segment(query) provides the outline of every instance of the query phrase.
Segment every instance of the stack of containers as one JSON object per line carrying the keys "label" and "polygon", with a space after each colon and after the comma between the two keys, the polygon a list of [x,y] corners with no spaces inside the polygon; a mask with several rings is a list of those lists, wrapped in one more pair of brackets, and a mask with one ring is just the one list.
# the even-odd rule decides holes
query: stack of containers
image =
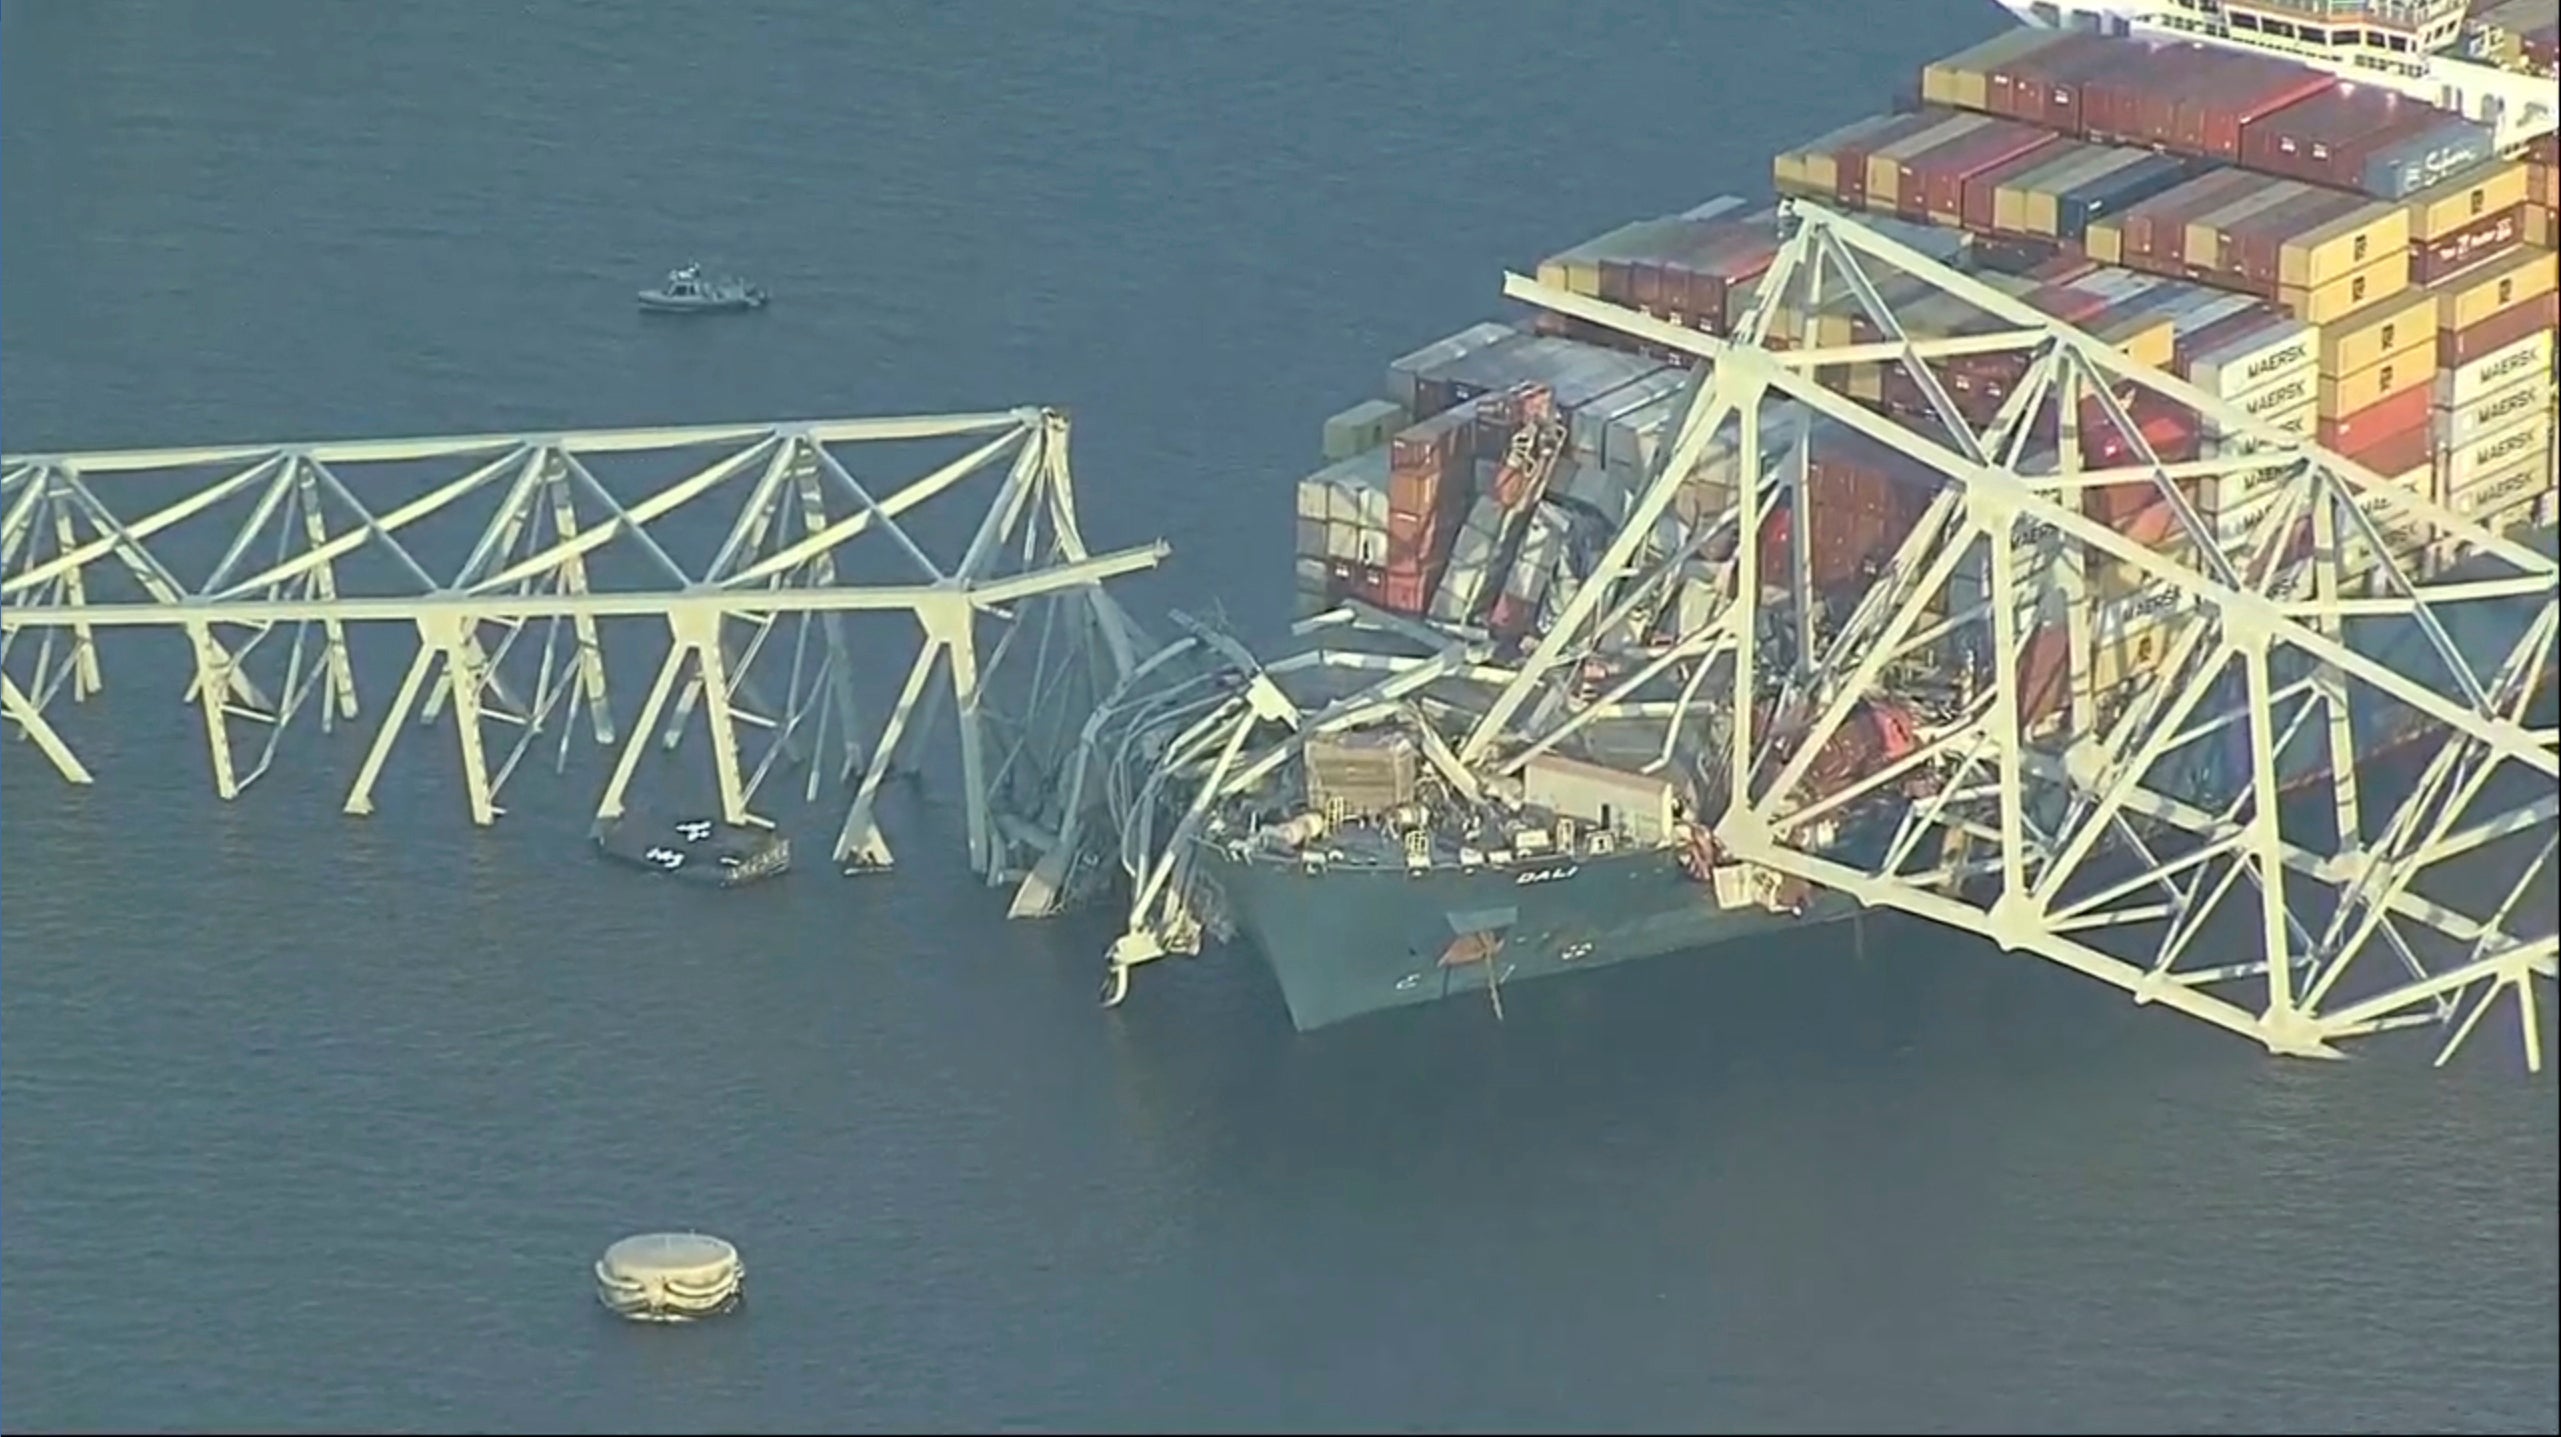
{"label": "stack of containers", "polygon": [[1388,399],[1372,399],[1352,406],[1324,421],[1321,453],[1328,464],[1337,463],[1379,448],[1395,433],[1409,425],[1414,418],[1402,405]]}
{"label": "stack of containers", "polygon": [[1296,584],[1302,613],[1320,611],[1345,594],[1375,599],[1390,556],[1390,450],[1382,445],[1331,465],[1299,481],[1296,506]]}
{"label": "stack of containers", "polygon": [[2083,135],[2094,140],[2113,141],[2230,163],[2241,160],[2248,129],[2263,118],[2304,101],[2340,90],[2339,81],[2324,72],[2267,56],[2197,43],[2159,45],[2121,40],[2121,57],[2087,75],[2080,86],[2079,109]]}
{"label": "stack of containers", "polygon": [[2437,364],[2445,397],[2435,460],[2439,503],[2489,528],[2505,532],[2551,522],[2554,467],[2554,383],[2550,357],[2555,327],[2561,324],[2561,278],[2552,249],[2520,247],[2426,286],[2436,305]]}
{"label": "stack of containers", "polygon": [[2483,62],[2551,79],[2561,70],[2561,9],[2550,0],[2492,0],[2476,6],[2465,20],[2463,42],[2464,53]]}
{"label": "stack of containers", "polygon": [[[1676,216],[1637,222],[1542,260],[1536,278],[1551,287],[1640,311],[1667,322],[1713,334],[1725,334],[1741,313],[1749,282],[1766,271],[1780,246],[1774,208],[1744,215],[1745,201],[1723,195]],[[1620,348],[1630,344],[1624,335],[1557,315],[1541,315],[1542,331]]]}
{"label": "stack of containers", "polygon": [[1351,592],[1393,612],[1420,613],[1447,563],[1451,530],[1471,495],[1477,425],[1473,404],[1462,404],[1422,421],[1395,436],[1389,445],[1388,534],[1385,561],[1377,570],[1357,572],[1350,577]]}
{"label": "stack of containers", "polygon": [[1488,494],[1475,500],[1452,539],[1448,559],[1431,595],[1426,616],[1438,622],[1455,625],[1470,623],[1496,576],[1497,551],[1506,515]]}
{"label": "stack of containers", "polygon": [[2087,238],[2091,258],[2154,273],[2183,276],[2218,287],[2273,300],[2305,322],[2324,325],[2409,287],[2409,213],[2404,206],[2297,181],[2282,181],[2245,171],[2217,168],[2090,227]]}

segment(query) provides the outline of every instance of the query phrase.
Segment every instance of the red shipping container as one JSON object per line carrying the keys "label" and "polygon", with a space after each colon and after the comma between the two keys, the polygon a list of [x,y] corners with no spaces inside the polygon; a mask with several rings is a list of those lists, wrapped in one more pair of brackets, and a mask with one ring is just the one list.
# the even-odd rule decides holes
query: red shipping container
{"label": "red shipping container", "polygon": [[2194,43],[2128,46],[2109,66],[2087,77],[2081,88],[2082,131],[2092,140],[2125,142],[2166,149],[2175,134],[2178,98],[2199,71],[2214,65],[2222,52]]}
{"label": "red shipping container", "polygon": [[2039,146],[1977,171],[1963,179],[1958,212],[1963,227],[1978,234],[1991,233],[1994,227],[1997,190],[2012,178],[2058,159],[2061,152],[2049,146]]}
{"label": "red shipping container", "polygon": [[1866,174],[1868,161],[1875,152],[1940,125],[1961,112],[1926,106],[1920,111],[1899,117],[1892,123],[1842,144],[1830,152],[1837,168],[1836,196],[1845,206],[1863,209],[1866,199]]}
{"label": "red shipping container", "polygon": [[2445,370],[2456,369],[2502,349],[2541,329],[2561,329],[2561,291],[2552,291],[2497,312],[2460,331],[2438,330],[2438,368]]}
{"label": "red shipping container", "polygon": [[[2432,420],[2424,403],[2418,410],[2418,420],[2397,430],[2358,438],[2352,448],[2334,450],[2344,458],[2363,466],[2380,478],[2396,478],[2428,464],[2433,453]],[[2388,407],[2396,401],[2387,401],[2364,412],[2370,413]],[[2429,391],[2423,386],[2418,392],[2424,399]]]}
{"label": "red shipping container", "polygon": [[2218,73],[2200,77],[2195,89],[2182,99],[2175,148],[2190,154],[2232,162],[2240,159],[2246,128],[2258,119],[2301,102],[2339,89],[2339,81],[2327,73],[2274,58],[2226,51]]}
{"label": "red shipping container", "polygon": [[1987,102],[1994,113],[2068,135],[2079,136],[2085,124],[2088,80],[2126,59],[2154,48],[2148,44],[2076,32],[2057,43],[2020,57],[1993,71],[1987,83]]}
{"label": "red shipping container", "polygon": [[1441,577],[1439,564],[1390,564],[1379,576],[1375,589],[1377,606],[1399,613],[1419,614],[1425,611]]}
{"label": "red shipping container", "polygon": [[1952,224],[1961,220],[1965,183],[1969,177],[2017,158],[2050,148],[2060,141],[2051,132],[2017,121],[1987,117],[1976,130],[1906,160],[1898,176],[1899,209],[1916,216],[1926,215]]}
{"label": "red shipping container", "polygon": [[2360,195],[2313,186],[2304,194],[2238,220],[2225,236],[2226,262],[2219,266],[2222,272],[2256,287],[2272,290],[2282,283],[2281,269],[2284,247],[2316,229],[2375,202]]}
{"label": "red shipping container", "polygon": [[2433,384],[2423,382],[2381,401],[2337,418],[2321,420],[2315,430],[2317,442],[2323,447],[2352,458],[2371,445],[2389,438],[2415,425],[2426,426],[2432,402]]}
{"label": "red shipping container", "polygon": [[2410,251],[2411,279],[2415,285],[2431,285],[2472,265],[2507,253],[2525,241],[2526,204],[2521,203],[2481,218],[2432,240],[2414,243]]}

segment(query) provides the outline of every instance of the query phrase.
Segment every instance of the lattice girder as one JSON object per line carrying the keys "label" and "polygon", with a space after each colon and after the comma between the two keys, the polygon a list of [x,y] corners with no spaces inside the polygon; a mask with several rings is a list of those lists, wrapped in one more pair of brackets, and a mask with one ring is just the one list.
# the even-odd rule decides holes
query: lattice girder
{"label": "lattice girder", "polygon": [[[908,612],[920,626],[924,656],[945,665],[959,736],[971,864],[992,882],[1017,877],[1044,833],[1042,784],[1066,750],[1042,707],[1075,706],[1132,666],[1146,641],[1101,585],[1160,561],[1162,544],[1091,555],[1077,529],[1063,413],[1029,409],[982,414],[577,433],[8,456],[0,486],[0,692],[8,718],[73,783],[92,778],[48,711],[100,693],[99,635],[109,629],[168,628],[186,636],[217,792],[232,799],[271,767],[283,732],[316,695],[324,728],[360,713],[351,630],[408,630],[417,640],[344,805],[370,813],[379,777],[408,724],[452,718],[469,812],[486,825],[538,734],[557,734],[556,768],[565,768],[580,709],[595,744],[617,752],[596,808],[599,820],[622,814],[644,753],[679,749],[699,713],[718,807],[731,823],[771,824],[754,806],[772,773],[801,764],[807,799],[861,774],[837,843],[838,859],[871,869],[891,862],[871,801],[902,752],[903,708],[869,736],[858,726],[856,616]],[[605,630],[634,625],[661,635],[658,669],[630,724],[618,724],[607,678]],[[837,450],[936,439],[976,442],[912,481],[878,494]],[[1003,474],[983,516],[939,559],[911,528],[914,512],[984,471]],[[595,466],[641,457],[670,462],[709,448],[721,453],[659,483],[608,483]],[[115,509],[100,495],[212,466],[225,472],[163,502]],[[369,465],[432,464],[465,472],[388,497],[368,487]],[[671,551],[725,501],[724,537],[706,560],[688,566]],[[446,563],[418,533],[460,522],[475,536]],[[849,579],[846,558],[872,555],[905,570],[889,583]],[[131,597],[101,599],[100,574],[124,574]],[[181,550],[221,553],[190,583]],[[348,565],[371,566],[371,592],[348,588]],[[264,729],[252,754],[241,731]]]}

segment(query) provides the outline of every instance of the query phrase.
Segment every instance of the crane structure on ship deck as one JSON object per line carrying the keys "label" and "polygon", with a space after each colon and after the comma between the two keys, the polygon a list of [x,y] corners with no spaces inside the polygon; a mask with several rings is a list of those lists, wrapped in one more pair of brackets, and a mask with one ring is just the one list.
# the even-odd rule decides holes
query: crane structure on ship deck
{"label": "crane structure on ship deck", "polygon": [[[2445,1062],[2504,997],[2514,999],[2529,1067],[2541,1068],[2538,1004],[2556,974],[2550,887],[2561,804],[2561,738],[2547,712],[2561,604],[2555,559],[2245,413],[1845,215],[1802,200],[1785,206],[1786,239],[1747,317],[1724,339],[1509,275],[1505,295],[1695,359],[1686,410],[1606,553],[1527,649],[1489,633],[1425,623],[1351,600],[1297,625],[1304,646],[1268,661],[1192,617],[1086,720],[1087,762],[1070,779],[1105,789],[1110,824],[1063,834],[1129,875],[1127,926],[1108,956],[1105,1002],[1119,1002],[1134,967],[1227,934],[1220,896],[1193,862],[1224,801],[1249,795],[1318,736],[1401,716],[1452,790],[1476,796],[1595,720],[1659,725],[1665,765],[1682,725],[1731,724],[1716,847],[1776,881],[1813,885],[1990,938],[2295,1056],[2337,1057],[2345,1039],[2437,1024]],[[1762,446],[1803,445],[1808,426],[1771,421],[1814,415],[1927,466],[1943,481],[1871,589],[1824,635],[1799,542],[1787,572],[1763,573],[1763,536],[1788,520],[1804,535],[1805,465],[1763,462]],[[2131,689],[2041,700],[2025,651],[2059,622],[2081,674],[2095,642],[2083,598],[2103,573],[2156,595],[2163,650]],[[1826,789],[1807,780],[1862,703],[1959,635],[1979,660],[1900,756]],[[1668,554],[1657,526],[1713,441],[1740,448],[1742,482]],[[1899,784],[1914,798],[1878,862],[1849,862],[1823,835],[1847,804]],[[1666,643],[1633,637],[1630,623],[1705,556],[1719,556],[1713,612]],[[1873,341],[1810,349],[1772,337],[1775,314],[1829,298],[1854,302]],[[2200,459],[2164,462],[2131,412],[2138,396],[2195,414],[2211,441]],[[2132,536],[2084,512],[2084,490],[2147,485],[2170,531]],[[2416,735],[2396,783],[2359,777],[2374,745],[2350,720],[2383,709]],[[1910,304],[1952,295],[1983,317],[1973,333],[1913,339],[1884,293]],[[1960,412],[1949,387],[2002,356],[2015,383],[1986,423]],[[1849,394],[1848,375],[1898,373],[1922,418],[1896,417]],[[2347,642],[2351,626],[2390,621],[2407,640],[2387,654]],[[2210,484],[2252,496],[2209,519],[2192,499]],[[2107,464],[2084,465],[2094,426],[2120,437]],[[2307,763],[2331,778],[2293,794]]]}
{"label": "crane structure on ship deck", "polygon": [[[1160,562],[1164,544],[1090,553],[1078,527],[1063,411],[1024,408],[990,413],[577,432],[7,455],[0,474],[0,706],[69,783],[93,781],[59,720],[102,692],[107,634],[162,629],[184,639],[216,792],[232,800],[271,769],[292,721],[314,707],[324,731],[357,719],[365,630],[407,632],[407,663],[343,804],[347,814],[370,814],[384,768],[405,730],[450,712],[470,818],[487,826],[538,735],[557,732],[554,766],[565,769],[579,727],[615,756],[595,808],[599,824],[622,815],[644,756],[690,753],[697,711],[719,813],[728,824],[773,828],[756,807],[775,772],[801,765],[811,803],[828,783],[853,786],[832,851],[848,872],[892,865],[875,808],[923,708],[955,712],[970,865],[990,883],[1016,882],[1072,821],[1056,809],[1058,766],[1075,755],[1074,716],[1127,676],[1153,645],[1102,585]],[[657,641],[654,674],[635,710],[609,686],[606,659],[624,634]],[[894,691],[864,693],[881,638],[912,655]],[[899,466],[917,444],[940,446],[910,482],[886,488],[871,459]],[[1001,475],[975,524],[946,497],[982,475]],[[927,525],[952,540],[939,556],[917,535]],[[884,713],[866,732],[857,709]]]}

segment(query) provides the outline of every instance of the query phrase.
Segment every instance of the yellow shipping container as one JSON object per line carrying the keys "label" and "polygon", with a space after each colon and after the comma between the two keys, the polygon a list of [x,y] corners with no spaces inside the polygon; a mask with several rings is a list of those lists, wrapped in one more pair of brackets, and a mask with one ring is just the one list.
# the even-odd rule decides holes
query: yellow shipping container
{"label": "yellow shipping container", "polygon": [[1866,161],[1865,182],[1866,207],[1873,209],[1893,209],[1900,203],[1899,188],[1901,169],[1905,159],[1924,153],[1988,122],[1989,116],[1961,112],[1875,151]]}
{"label": "yellow shipping container", "polygon": [[2428,288],[2438,297],[2437,328],[2457,332],[2508,308],[2551,292],[2561,276],[2554,251],[2526,248],[2440,281]]}
{"label": "yellow shipping container", "polygon": [[2420,345],[2431,345],[2435,342],[2434,297],[2422,290],[2405,290],[2345,315],[2320,331],[2319,368],[2324,375],[2341,376],[2362,371]]}
{"label": "yellow shipping container", "polygon": [[1925,102],[1980,111],[1987,111],[1989,73],[2017,57],[2055,42],[2053,31],[2021,28],[2008,30],[1942,60],[1926,65],[1922,73],[1922,94]]}
{"label": "yellow shipping container", "polygon": [[2317,410],[2322,419],[2334,419],[2353,414],[2432,382],[2435,372],[2432,353],[2405,354],[2400,357],[2388,359],[2343,377],[2322,376],[2317,389]]}
{"label": "yellow shipping container", "polygon": [[2174,363],[2175,330],[2171,317],[2160,315],[2138,315],[2116,320],[2096,319],[2088,332],[2139,363],[2166,370]]}
{"label": "yellow shipping container", "polygon": [[2316,287],[2280,286],[2278,303],[2300,320],[2325,327],[2366,306],[2411,288],[2406,257],[2397,251],[2357,272],[2341,276]]}
{"label": "yellow shipping container", "polygon": [[2053,237],[2059,230],[2059,200],[2064,193],[2095,182],[2148,156],[2144,151],[2080,149],[2056,165],[2034,169],[1995,191],[1995,228]]}
{"label": "yellow shipping container", "polygon": [[2545,249],[2555,248],[2557,239],[2561,239],[2561,225],[2556,225],[2555,210],[2540,206],[2529,206],[2523,211],[2522,238],[2527,245]]}
{"label": "yellow shipping container", "polygon": [[[2295,237],[2279,247],[2278,278],[2279,286],[2312,291],[2369,269],[2388,258],[2406,272],[2404,257],[2410,242],[2410,213],[2402,206],[2377,203],[2363,206]],[[2363,302],[2382,297],[2379,292],[2366,296]]]}
{"label": "yellow shipping container", "polygon": [[2115,265],[2123,263],[2122,234],[2117,219],[2104,219],[2091,222],[2084,231],[2084,252],[2093,261],[2104,264]]}
{"label": "yellow shipping container", "polygon": [[2412,242],[2426,242],[2527,201],[2529,186],[2528,165],[2522,160],[2491,160],[2420,191],[2410,202]]}

